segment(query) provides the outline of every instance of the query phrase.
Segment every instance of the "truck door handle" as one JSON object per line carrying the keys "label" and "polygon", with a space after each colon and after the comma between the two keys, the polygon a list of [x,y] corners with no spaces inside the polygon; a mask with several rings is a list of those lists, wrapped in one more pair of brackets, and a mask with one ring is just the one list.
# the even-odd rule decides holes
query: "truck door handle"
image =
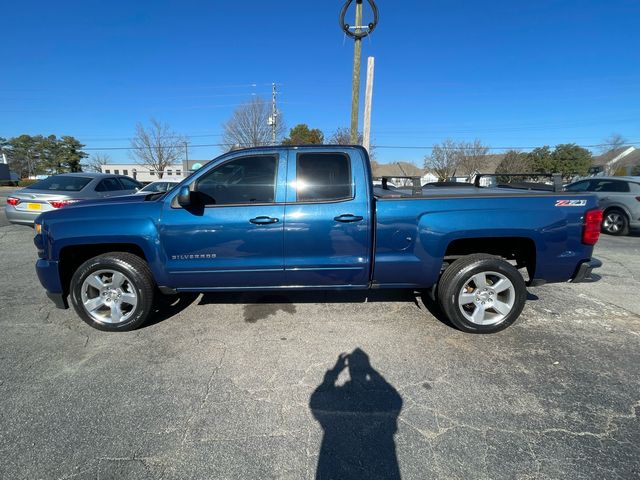
{"label": "truck door handle", "polygon": [[261,225],[270,224],[279,222],[279,219],[277,218],[265,216],[259,216],[249,220],[250,222],[254,224]]}
{"label": "truck door handle", "polygon": [[334,220],[340,222],[346,223],[357,222],[363,220],[363,216],[358,216],[351,214],[344,214],[334,217]]}

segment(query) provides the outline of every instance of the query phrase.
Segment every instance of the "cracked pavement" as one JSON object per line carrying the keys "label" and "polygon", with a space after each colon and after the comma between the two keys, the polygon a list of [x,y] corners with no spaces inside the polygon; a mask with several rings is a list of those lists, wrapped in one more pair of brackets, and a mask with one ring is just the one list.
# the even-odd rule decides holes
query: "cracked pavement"
{"label": "cracked pavement", "polygon": [[315,478],[316,472],[348,478],[535,479],[639,478],[640,474],[640,298],[640,235],[622,238],[603,237],[595,252],[604,262],[599,283],[551,285],[530,289],[530,299],[518,323],[504,331],[487,337],[460,333],[432,316],[421,301],[408,293],[378,292],[366,302],[360,295],[328,293],[190,295],[157,314],[151,325],[134,332],[113,334],[90,329],[73,312],[54,309],[38,283],[33,266],[36,256],[29,227],[0,226],[0,291],[0,479],[54,479]]}

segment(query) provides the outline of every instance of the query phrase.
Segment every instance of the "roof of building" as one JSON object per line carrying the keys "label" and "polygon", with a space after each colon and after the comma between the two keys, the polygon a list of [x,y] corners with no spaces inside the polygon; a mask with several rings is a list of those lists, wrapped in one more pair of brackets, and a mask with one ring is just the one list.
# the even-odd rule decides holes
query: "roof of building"
{"label": "roof of building", "polygon": [[409,162],[403,161],[388,163],[386,164],[372,163],[372,172],[374,177],[393,177],[416,176],[421,176],[425,174],[425,170]]}
{"label": "roof of building", "polygon": [[488,154],[483,157],[477,172],[475,171],[468,171],[464,169],[458,169],[455,175],[461,176],[465,176],[472,175],[476,173],[490,174],[494,174],[505,156],[505,154]]}
{"label": "roof of building", "polygon": [[594,156],[591,163],[595,166],[605,166],[611,162],[618,167],[623,167],[634,166],[640,163],[640,148],[624,146],[610,151],[598,156]]}

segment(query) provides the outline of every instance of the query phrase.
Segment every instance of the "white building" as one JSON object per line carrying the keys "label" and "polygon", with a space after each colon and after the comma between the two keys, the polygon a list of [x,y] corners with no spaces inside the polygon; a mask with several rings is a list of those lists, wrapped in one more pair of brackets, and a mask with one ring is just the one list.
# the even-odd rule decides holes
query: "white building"
{"label": "white building", "polygon": [[[125,175],[135,179],[140,182],[151,182],[160,180],[158,172],[136,163],[112,163],[101,166],[102,173],[106,173],[120,175]],[[189,160],[187,165],[183,162],[173,164],[165,169],[162,176],[162,180],[180,181],[191,173],[189,168],[198,168],[208,162],[203,160]]]}

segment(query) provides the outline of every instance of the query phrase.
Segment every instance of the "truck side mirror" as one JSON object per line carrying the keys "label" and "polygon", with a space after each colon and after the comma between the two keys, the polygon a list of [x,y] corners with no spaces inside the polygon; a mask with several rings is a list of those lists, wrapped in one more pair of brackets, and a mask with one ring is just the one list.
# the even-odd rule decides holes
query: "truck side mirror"
{"label": "truck side mirror", "polygon": [[191,193],[188,186],[184,186],[182,187],[181,187],[177,197],[177,202],[180,206],[185,207],[191,205]]}

